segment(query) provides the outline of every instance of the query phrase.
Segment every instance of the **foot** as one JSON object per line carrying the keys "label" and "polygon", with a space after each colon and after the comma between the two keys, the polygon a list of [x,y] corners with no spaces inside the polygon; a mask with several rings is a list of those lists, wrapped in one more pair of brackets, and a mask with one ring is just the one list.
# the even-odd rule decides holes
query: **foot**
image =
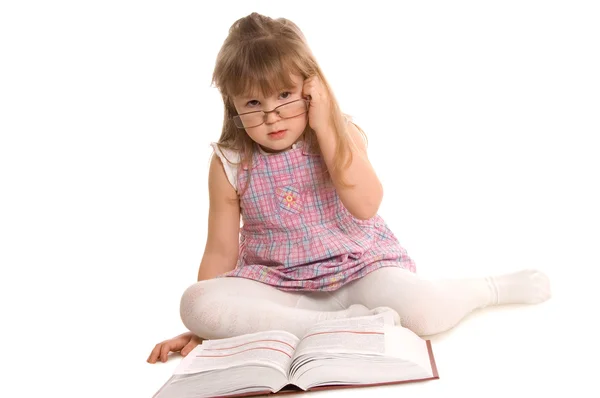
{"label": "foot", "polygon": [[370,311],[372,315],[374,315],[382,313],[390,313],[392,316],[394,321],[394,325],[399,325],[401,324],[401,320],[399,314],[394,310],[388,307],[378,307],[371,310]]}
{"label": "foot", "polygon": [[359,317],[363,316],[367,316],[371,314],[370,310],[366,307],[360,304],[352,304],[345,310],[346,312],[346,317],[349,318]]}
{"label": "foot", "polygon": [[378,307],[373,309],[369,309],[362,305],[358,304],[354,304],[347,308],[347,317],[349,318],[375,315],[389,312],[394,320],[394,325],[400,325],[400,317],[397,312],[392,309],[388,307]]}
{"label": "foot", "polygon": [[530,269],[508,274],[486,278],[492,291],[492,304],[537,304],[548,300],[551,296],[550,286],[548,277],[543,273],[539,271]]}

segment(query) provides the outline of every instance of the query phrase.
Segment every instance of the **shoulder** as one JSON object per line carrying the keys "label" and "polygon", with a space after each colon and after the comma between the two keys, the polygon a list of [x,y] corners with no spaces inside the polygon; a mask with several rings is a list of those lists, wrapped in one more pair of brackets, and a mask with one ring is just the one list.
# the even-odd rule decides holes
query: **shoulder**
{"label": "shoulder", "polygon": [[229,163],[235,164],[239,163],[240,155],[239,151],[229,148],[225,147],[217,142],[210,143],[210,144],[215,154],[221,158],[225,161]]}
{"label": "shoulder", "polygon": [[228,181],[233,187],[237,192],[237,177],[240,160],[240,155],[239,151],[224,147],[216,142],[213,142],[210,144],[216,156],[220,161]]}

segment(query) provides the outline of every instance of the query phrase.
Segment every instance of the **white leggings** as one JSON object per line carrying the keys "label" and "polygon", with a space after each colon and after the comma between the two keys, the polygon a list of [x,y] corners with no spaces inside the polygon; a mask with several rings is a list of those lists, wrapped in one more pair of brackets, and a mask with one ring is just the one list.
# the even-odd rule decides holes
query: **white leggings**
{"label": "white leggings", "polygon": [[537,303],[549,298],[549,288],[546,276],[536,271],[524,271],[504,276],[472,279],[441,280],[437,281],[423,279],[411,272],[398,267],[386,267],[377,270],[332,292],[288,292],[248,279],[231,277],[219,278],[198,282],[186,289],[181,300],[181,317],[185,326],[196,335],[208,339],[232,337],[242,334],[274,329],[283,329],[301,337],[307,328],[321,320],[368,314],[362,312],[379,307],[389,307],[397,312],[403,325],[421,336],[436,334],[450,329],[473,310],[491,305],[510,303]]}

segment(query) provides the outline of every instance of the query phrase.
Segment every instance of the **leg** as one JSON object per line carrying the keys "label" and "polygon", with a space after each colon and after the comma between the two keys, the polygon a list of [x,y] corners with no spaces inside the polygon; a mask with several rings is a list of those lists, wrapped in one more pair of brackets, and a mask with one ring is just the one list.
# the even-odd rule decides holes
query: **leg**
{"label": "leg", "polygon": [[190,331],[203,338],[210,339],[231,337],[243,334],[276,329],[288,331],[302,338],[306,329],[318,321],[370,314],[369,310],[361,305],[352,305],[345,308],[327,292],[301,293],[281,291],[269,285],[243,278],[225,277],[198,282],[188,287],[182,296],[180,310],[181,318],[184,324]]}
{"label": "leg", "polygon": [[538,271],[528,270],[500,276],[474,279],[425,280],[404,269],[392,267],[385,267],[377,270],[339,289],[334,295],[341,303],[356,303],[371,308],[386,306],[391,308],[399,314],[402,325],[422,336],[436,334],[452,328],[473,310],[491,305],[526,303],[534,304],[547,300],[550,296],[549,282],[546,276]]}

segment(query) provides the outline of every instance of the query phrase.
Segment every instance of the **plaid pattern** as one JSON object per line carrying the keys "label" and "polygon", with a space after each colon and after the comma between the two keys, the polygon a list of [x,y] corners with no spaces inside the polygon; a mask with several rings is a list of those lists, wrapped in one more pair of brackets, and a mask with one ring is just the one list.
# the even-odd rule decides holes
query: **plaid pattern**
{"label": "plaid pattern", "polygon": [[[256,152],[250,185],[240,201],[243,224],[241,230],[238,262],[234,270],[224,274],[219,277],[241,277],[256,280],[286,291],[332,291],[377,269],[388,266],[401,267],[415,272],[415,265],[379,214],[367,221],[354,218],[343,205],[328,174],[322,175],[327,169],[321,155],[308,153],[302,142],[298,142],[294,148],[282,153],[271,155]],[[241,168],[236,181],[240,193],[248,181],[246,169]]]}
{"label": "plaid pattern", "polygon": [[299,214],[302,210],[302,197],[296,187],[292,186],[281,186],[276,188],[276,195],[279,206],[283,209],[293,213]]}

